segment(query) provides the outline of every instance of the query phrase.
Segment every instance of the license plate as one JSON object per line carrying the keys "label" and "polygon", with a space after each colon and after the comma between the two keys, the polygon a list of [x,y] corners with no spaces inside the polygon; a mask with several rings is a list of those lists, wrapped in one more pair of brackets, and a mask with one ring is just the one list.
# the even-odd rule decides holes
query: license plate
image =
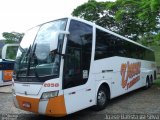
{"label": "license plate", "polygon": [[31,104],[28,102],[23,102],[22,106],[25,108],[31,108]]}

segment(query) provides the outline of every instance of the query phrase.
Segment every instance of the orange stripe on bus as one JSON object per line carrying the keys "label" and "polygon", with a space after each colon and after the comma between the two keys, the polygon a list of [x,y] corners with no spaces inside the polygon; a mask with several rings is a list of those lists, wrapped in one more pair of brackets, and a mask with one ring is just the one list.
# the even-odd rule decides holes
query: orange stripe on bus
{"label": "orange stripe on bus", "polygon": [[[35,98],[24,97],[20,96],[16,96],[16,98],[18,102],[20,109],[21,109],[32,112],[38,113],[39,101],[39,99]],[[23,105],[26,104],[30,104],[30,107],[28,108]]]}
{"label": "orange stripe on bus", "polygon": [[67,115],[66,110],[64,96],[62,95],[60,96],[59,96],[49,99],[46,110],[46,114],[50,116],[59,117],[66,116]]}

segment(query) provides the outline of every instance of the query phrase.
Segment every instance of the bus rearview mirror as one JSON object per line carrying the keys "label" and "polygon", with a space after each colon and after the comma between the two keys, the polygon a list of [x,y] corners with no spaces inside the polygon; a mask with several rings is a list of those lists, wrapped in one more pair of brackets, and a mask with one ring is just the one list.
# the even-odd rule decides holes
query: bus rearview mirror
{"label": "bus rearview mirror", "polygon": [[59,35],[61,34],[68,35],[70,33],[67,31],[57,31],[52,33],[52,38],[50,42],[50,51],[53,51],[57,49],[58,45]]}

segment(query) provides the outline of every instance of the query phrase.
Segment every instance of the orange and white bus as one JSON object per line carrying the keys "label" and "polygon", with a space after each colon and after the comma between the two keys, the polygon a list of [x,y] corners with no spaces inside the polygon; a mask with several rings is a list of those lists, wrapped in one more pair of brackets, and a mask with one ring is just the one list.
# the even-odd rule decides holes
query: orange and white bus
{"label": "orange and white bus", "polygon": [[156,77],[156,72],[154,58],[154,52],[150,49],[126,38],[88,21],[72,17],[65,18],[52,21],[36,26],[28,31],[21,42],[17,53],[15,67],[13,77],[13,90],[12,88],[14,103],[16,107],[23,110],[45,115],[56,116],[64,116],[89,107],[94,106],[95,109],[100,110],[105,108],[110,99],[111,99],[139,88],[144,87],[148,88],[152,85],[153,81]]}
{"label": "orange and white bus", "polygon": [[0,67],[0,86],[11,85],[12,83],[12,75],[14,67],[14,62],[18,48],[19,44],[6,44],[2,47],[1,52]]}

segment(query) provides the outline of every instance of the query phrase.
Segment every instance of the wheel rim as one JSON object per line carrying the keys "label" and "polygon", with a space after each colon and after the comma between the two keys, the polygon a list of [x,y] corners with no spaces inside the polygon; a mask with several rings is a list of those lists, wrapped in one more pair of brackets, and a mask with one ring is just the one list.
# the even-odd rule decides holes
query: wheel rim
{"label": "wheel rim", "polygon": [[105,104],[106,100],[106,95],[104,91],[100,91],[98,94],[98,104],[102,106]]}

